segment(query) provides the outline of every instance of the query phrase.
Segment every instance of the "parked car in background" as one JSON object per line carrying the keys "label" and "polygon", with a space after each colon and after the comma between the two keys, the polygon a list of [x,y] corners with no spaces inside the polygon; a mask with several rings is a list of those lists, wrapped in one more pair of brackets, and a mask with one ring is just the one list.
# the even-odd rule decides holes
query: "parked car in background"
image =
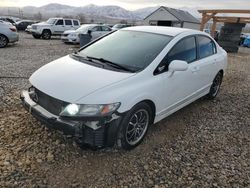
{"label": "parked car in background", "polygon": [[13,43],[18,41],[19,39],[19,38],[16,27],[12,25],[12,24],[8,22],[0,21],[0,48],[2,48],[8,45],[8,43]]}
{"label": "parked car in background", "polygon": [[106,26],[111,28],[115,25],[111,24],[103,24],[103,26]]}
{"label": "parked car in background", "polygon": [[36,23],[36,21],[28,20],[23,20],[16,22],[15,27],[16,25],[17,30],[19,31],[23,30],[22,31],[26,30],[28,25],[31,25]]}
{"label": "parked car in background", "polygon": [[98,24],[86,24],[84,25],[83,25],[79,28],[76,30],[69,30],[64,32],[61,36],[61,40],[66,43],[74,43],[76,44],[80,42],[79,34],[90,34],[92,38],[90,39],[93,40],[102,36],[112,31],[112,30],[110,27]]}
{"label": "parked car in background", "polygon": [[58,18],[51,18],[45,22],[38,23],[36,24],[32,24],[32,28],[31,30],[33,37],[37,39],[42,37],[44,39],[50,39],[52,35],[60,35],[64,33],[64,31],[69,30],[74,30],[79,28],[80,26],[80,21],[76,19]]}
{"label": "parked car in background", "polygon": [[11,23],[13,25],[15,25],[15,21],[13,19],[6,17],[0,17],[0,20]]}
{"label": "parked car in background", "polygon": [[249,36],[250,38],[250,34],[248,33],[241,33],[240,38],[239,44],[240,46],[243,45],[243,44],[246,38],[247,39]]}
{"label": "parked car in background", "polygon": [[32,32],[32,26],[30,25],[29,24],[25,30],[26,33],[31,34]]}
{"label": "parked car in background", "polygon": [[125,24],[117,24],[113,26],[112,29],[113,30],[117,30],[128,27],[131,27],[131,25]]}
{"label": "parked car in background", "polygon": [[82,143],[97,147],[111,146],[115,144],[125,149],[131,149],[140,144],[145,136],[150,125],[158,122],[173,113],[203,96],[213,100],[218,94],[227,65],[227,53],[216,42],[211,36],[203,32],[188,29],[168,27],[150,26],[140,26],[127,28],[111,33],[82,48],[78,51],[45,65],[32,74],[29,80],[32,86],[21,94],[21,98],[26,109],[37,118],[51,127],[62,131],[66,134],[75,136]]}
{"label": "parked car in background", "polygon": [[245,47],[250,47],[250,36],[247,36],[244,41],[242,45]]}

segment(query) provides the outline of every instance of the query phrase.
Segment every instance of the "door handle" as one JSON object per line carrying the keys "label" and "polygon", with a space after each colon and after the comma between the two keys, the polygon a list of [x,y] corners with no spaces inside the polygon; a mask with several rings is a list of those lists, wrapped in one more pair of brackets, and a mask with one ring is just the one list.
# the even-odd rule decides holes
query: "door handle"
{"label": "door handle", "polygon": [[200,70],[199,67],[193,67],[192,69],[192,73],[198,72]]}

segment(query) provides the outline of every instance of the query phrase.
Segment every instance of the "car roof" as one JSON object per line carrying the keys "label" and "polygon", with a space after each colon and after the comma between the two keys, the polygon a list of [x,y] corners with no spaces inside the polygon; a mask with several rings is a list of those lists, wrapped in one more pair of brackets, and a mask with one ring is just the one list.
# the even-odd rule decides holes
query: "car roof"
{"label": "car roof", "polygon": [[36,22],[32,20],[19,20],[21,21],[17,21],[16,23],[25,22]]}
{"label": "car roof", "polygon": [[[153,33],[167,35],[171,36],[175,36],[181,33],[190,31],[194,31],[194,30],[182,28],[173,27],[159,26],[137,26],[133,27],[131,27],[123,28],[122,30],[137,31]],[[199,32],[197,31],[197,33],[201,33]]]}

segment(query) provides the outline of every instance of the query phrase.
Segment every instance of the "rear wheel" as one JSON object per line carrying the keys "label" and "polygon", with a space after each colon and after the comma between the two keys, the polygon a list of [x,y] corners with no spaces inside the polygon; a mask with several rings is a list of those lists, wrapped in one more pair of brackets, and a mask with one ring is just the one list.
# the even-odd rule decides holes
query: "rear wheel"
{"label": "rear wheel", "polygon": [[220,71],[215,77],[211,86],[210,91],[207,96],[208,99],[214,99],[217,95],[219,91],[222,81],[223,75]]}
{"label": "rear wheel", "polygon": [[42,38],[46,40],[50,39],[51,37],[51,32],[48,30],[44,30],[42,33]]}
{"label": "rear wheel", "polygon": [[122,147],[123,149],[128,150],[132,149],[139,145],[143,140],[147,132],[149,126],[152,121],[152,110],[148,104],[144,102],[138,104],[129,111],[125,116],[122,122],[121,127],[118,138],[118,145]]}
{"label": "rear wheel", "polygon": [[6,36],[2,35],[0,35],[0,48],[5,48],[3,47],[7,46],[8,42],[8,38]]}

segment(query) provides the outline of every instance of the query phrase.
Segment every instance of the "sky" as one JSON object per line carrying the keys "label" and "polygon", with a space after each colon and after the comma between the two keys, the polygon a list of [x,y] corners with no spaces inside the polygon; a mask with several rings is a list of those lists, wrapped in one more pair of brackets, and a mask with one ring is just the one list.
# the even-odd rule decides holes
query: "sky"
{"label": "sky", "polygon": [[102,5],[117,5],[129,10],[133,10],[146,7],[158,6],[162,6],[161,5],[175,8],[186,7],[196,7],[210,9],[249,9],[250,11],[250,0],[59,0],[61,1],[55,0],[0,0],[0,6],[14,7],[35,6],[39,7],[50,3],[57,3],[74,6],[84,6],[89,4]]}

